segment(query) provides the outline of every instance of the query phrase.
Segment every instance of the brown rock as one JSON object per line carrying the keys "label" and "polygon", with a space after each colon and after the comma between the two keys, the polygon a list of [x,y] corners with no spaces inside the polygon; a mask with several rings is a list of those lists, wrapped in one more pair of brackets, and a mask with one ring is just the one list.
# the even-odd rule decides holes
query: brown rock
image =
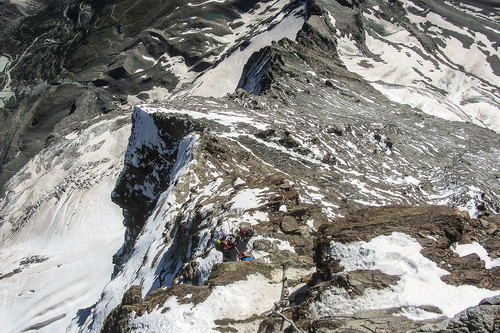
{"label": "brown rock", "polygon": [[283,175],[278,173],[275,173],[266,177],[266,183],[278,186],[284,183],[284,177]]}
{"label": "brown rock", "polygon": [[142,287],[139,285],[134,285],[129,288],[125,293],[122,299],[122,305],[134,305],[141,304],[142,302]]}
{"label": "brown rock", "polygon": [[[431,205],[414,206],[402,205],[387,206],[364,209],[356,211],[345,217],[337,219],[331,223],[323,224],[318,230],[314,248],[315,258],[319,271],[326,267],[328,262],[328,250],[332,240],[344,243],[353,242],[362,240],[367,242],[380,235],[389,235],[395,232],[405,233],[419,240],[424,247],[422,254],[437,263],[456,255],[450,250],[450,245],[462,239],[464,232],[464,225],[467,220],[460,211],[450,207]],[[423,235],[433,236],[437,241],[424,237]],[[329,276],[329,271],[322,275]]]}
{"label": "brown rock", "polygon": [[454,259],[451,263],[454,266],[459,266],[464,269],[484,269],[485,267],[485,263],[480,258],[477,254],[474,253],[472,254]]}
{"label": "brown rock", "polygon": [[338,275],[333,278],[332,282],[335,286],[343,288],[350,293],[357,295],[362,295],[367,288],[378,289],[383,289],[396,284],[399,279],[399,276],[385,274],[378,270],[358,270]]}
{"label": "brown rock", "polygon": [[500,239],[493,239],[491,238],[484,241],[483,245],[487,251],[490,257],[494,259],[495,258],[499,258],[500,256]]}
{"label": "brown rock", "polygon": [[454,270],[448,275],[443,276],[441,279],[445,282],[454,285],[461,285],[465,284],[472,285],[482,288],[485,288],[493,290],[500,290],[500,279],[498,278],[500,275],[500,267],[496,267],[488,270],[484,269],[462,269]]}
{"label": "brown rock", "polygon": [[308,212],[308,207],[301,205],[300,205],[290,209],[288,212],[289,215],[296,217],[300,217],[304,215]]}
{"label": "brown rock", "polygon": [[299,231],[299,225],[296,220],[293,216],[284,216],[282,220],[280,225],[281,229],[284,233],[291,234],[300,232]]}
{"label": "brown rock", "polygon": [[[281,266],[263,263],[258,261],[247,261],[243,262],[224,262],[214,266],[209,281],[210,286],[214,286],[227,285],[240,280],[246,280],[247,276],[258,273],[269,279],[273,279],[274,276],[282,271]],[[277,274],[276,270],[280,271]]]}

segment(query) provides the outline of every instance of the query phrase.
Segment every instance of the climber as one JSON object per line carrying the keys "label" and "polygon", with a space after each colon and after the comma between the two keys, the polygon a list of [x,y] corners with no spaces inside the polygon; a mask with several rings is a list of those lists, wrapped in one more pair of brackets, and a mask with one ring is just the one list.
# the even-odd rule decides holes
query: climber
{"label": "climber", "polygon": [[214,241],[214,244],[217,250],[223,251],[227,251],[233,247],[237,244],[237,239],[234,235],[230,234],[224,234]]}
{"label": "climber", "polygon": [[256,260],[249,254],[244,253],[246,252],[239,252],[237,257],[237,261],[251,261]]}
{"label": "climber", "polygon": [[246,228],[242,228],[241,230],[240,228],[239,235],[240,239],[244,240],[242,241],[247,241],[252,237],[254,233],[252,229]]}

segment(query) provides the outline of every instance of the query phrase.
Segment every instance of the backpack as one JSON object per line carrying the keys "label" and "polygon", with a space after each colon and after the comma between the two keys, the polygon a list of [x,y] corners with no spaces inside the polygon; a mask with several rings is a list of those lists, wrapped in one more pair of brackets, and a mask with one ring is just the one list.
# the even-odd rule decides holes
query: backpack
{"label": "backpack", "polygon": [[215,245],[216,250],[222,251],[223,249],[222,243],[220,239],[216,239],[214,242],[214,247]]}
{"label": "backpack", "polygon": [[254,233],[252,229],[244,228],[245,229],[241,229],[239,234],[242,240],[246,241],[252,237]]}
{"label": "backpack", "polygon": [[228,234],[230,235],[226,235],[225,240],[226,244],[227,242],[228,247],[232,247],[236,245],[237,245],[237,237],[236,237],[232,234]]}

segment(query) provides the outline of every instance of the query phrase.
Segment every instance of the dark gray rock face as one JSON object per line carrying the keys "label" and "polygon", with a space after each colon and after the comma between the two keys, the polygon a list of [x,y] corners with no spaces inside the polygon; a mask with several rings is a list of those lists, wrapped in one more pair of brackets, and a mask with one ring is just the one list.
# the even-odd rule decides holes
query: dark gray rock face
{"label": "dark gray rock face", "polygon": [[[2,3],[5,27],[11,26],[11,31],[0,36],[0,52],[10,59],[8,80],[3,80],[2,88],[8,87],[14,94],[2,111],[6,122],[0,130],[0,187],[31,158],[55,137],[62,136],[87,124],[89,120],[111,112],[118,114],[125,110],[129,110],[138,102],[152,102],[163,98],[191,83],[198,75],[212,66],[232,51],[225,39],[232,41],[234,48],[266,27],[279,12],[265,6],[267,2],[234,0],[221,3],[211,1],[199,7],[196,2],[182,3],[175,1],[148,1],[148,5],[136,5],[135,1],[124,0],[107,2],[97,1],[74,2],[70,1],[45,1],[26,17],[19,15],[17,7],[8,2]],[[250,24],[242,19],[242,15],[259,9],[262,19]],[[149,93],[157,87],[164,89],[161,97]]]}
{"label": "dark gray rock face", "polygon": [[475,332],[498,332],[500,329],[500,296],[489,298],[484,300],[476,307],[468,309],[456,315],[450,322],[447,327],[446,332],[458,332],[462,331]]}
{"label": "dark gray rock face", "polygon": [[2,1],[0,4],[0,30],[5,32],[12,28],[21,18],[23,16],[22,13],[18,7],[11,3]]}

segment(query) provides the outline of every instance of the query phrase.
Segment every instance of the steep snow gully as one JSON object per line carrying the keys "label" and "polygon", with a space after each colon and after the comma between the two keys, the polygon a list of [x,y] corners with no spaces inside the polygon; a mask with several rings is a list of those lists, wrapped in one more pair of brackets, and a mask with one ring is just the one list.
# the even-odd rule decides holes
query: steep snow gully
{"label": "steep snow gully", "polygon": [[[483,1],[333,1],[319,0],[297,1],[192,1],[171,8],[173,26],[150,28],[148,36],[133,42],[133,51],[128,50],[89,83],[90,89],[108,89],[124,110],[109,112],[79,123],[76,130],[62,131],[62,122],[43,148],[6,183],[0,209],[0,325],[2,332],[280,332],[284,331],[331,332],[459,332],[493,332],[499,328],[500,284],[500,62],[498,55],[500,29],[498,8]],[[145,4],[115,1],[111,13],[91,2],[94,28],[107,24],[101,15],[125,22],[108,33],[119,35],[135,26],[127,13]],[[253,229],[254,235],[225,252],[216,248],[213,241],[226,234],[237,233],[240,228]],[[9,62],[0,53],[0,73],[8,83],[0,93],[2,108],[12,95]],[[170,38],[168,53],[146,46],[148,38],[157,42]],[[186,7],[199,16],[180,30]],[[147,77],[160,67],[167,80]],[[242,251],[255,260],[244,262],[236,259]],[[92,76],[83,69],[76,76]],[[148,87],[131,87],[139,81]],[[187,40],[192,50],[181,48]],[[126,108],[141,101],[131,112]]]}

